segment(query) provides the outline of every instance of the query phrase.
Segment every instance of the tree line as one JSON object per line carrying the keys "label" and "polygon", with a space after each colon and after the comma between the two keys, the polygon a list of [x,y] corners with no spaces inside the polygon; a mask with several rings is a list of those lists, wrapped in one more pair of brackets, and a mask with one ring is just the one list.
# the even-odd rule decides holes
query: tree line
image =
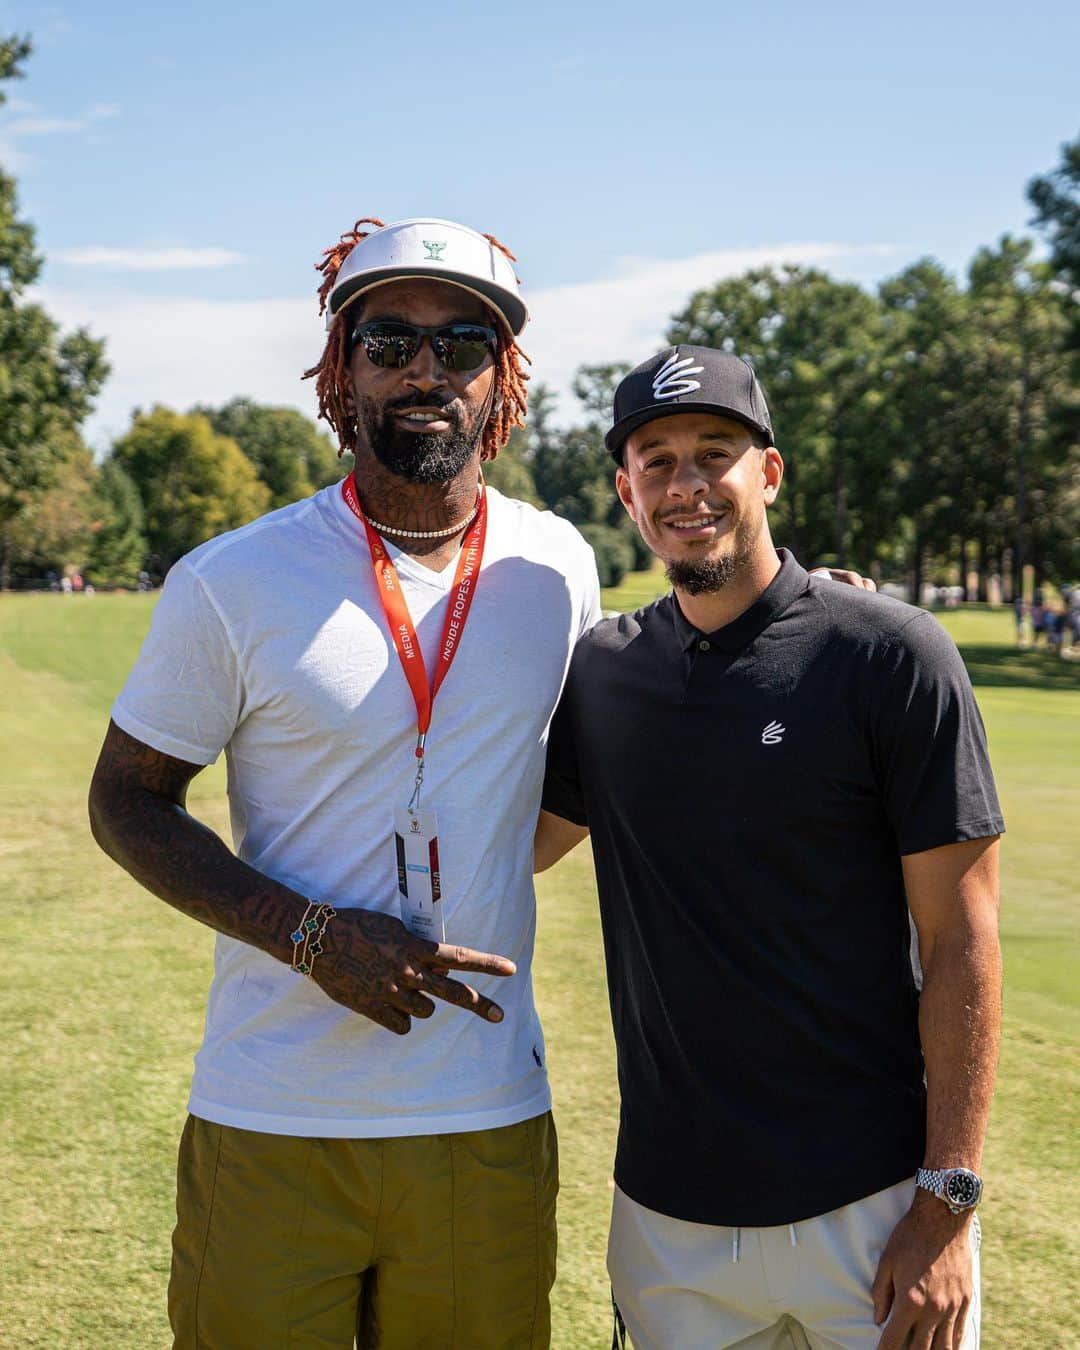
{"label": "tree line", "polygon": [[[760,268],[695,292],[667,326],[666,341],[725,348],[751,359],[768,394],[777,443],[785,458],[785,484],[773,513],[773,536],[803,558],[907,581],[918,596],[924,580],[976,574],[978,599],[986,599],[989,577],[997,575],[1016,587],[1025,564],[1034,568],[1036,583],[1080,578],[1080,459],[1077,321],[1080,276],[1074,226],[1073,255],[1037,260],[1032,240],[1008,236],[976,253],[962,285],[932,258],[919,260],[871,292],[809,267]],[[533,394],[529,426],[510,447],[518,495],[530,495],[566,515],[585,530],[609,575],[640,561],[640,548],[610,488],[611,466],[602,445],[614,388],[626,365],[583,367],[574,387],[587,415],[568,431],[552,427],[546,393]],[[1080,154],[1077,138],[1068,203],[1079,213]]]}
{"label": "tree line", "polygon": [[[919,596],[923,581],[977,575],[980,600],[994,574],[1017,584],[1027,564],[1039,582],[1080,578],[1080,135],[1053,171],[1032,181],[1027,192],[1050,253],[1038,258],[1032,239],[1007,236],[977,252],[961,282],[931,258],[921,259],[871,291],[809,267],[760,268],[696,291],[668,325],[666,341],[724,347],[752,360],[767,390],[787,480],[774,514],[774,536],[808,562],[832,563],[907,582]],[[348,469],[328,437],[301,413],[237,398],[221,407],[135,410],[130,427],[97,463],[79,432],[109,374],[104,344],[83,329],[67,335],[27,294],[42,269],[31,224],[19,218],[15,181],[0,169],[0,588],[76,567],[98,586],[132,586],[144,570],[159,578],[178,557],[204,540],[335,481]],[[532,389],[528,422],[488,469],[488,481],[501,490],[555,511],[576,523],[595,549],[603,583],[612,584],[649,558],[613,492],[613,466],[603,446],[613,390],[628,364],[582,366],[573,384],[579,411],[570,427],[556,425],[553,395],[541,384]],[[0,104],[5,82],[20,76],[31,45],[23,38],[0,39]]]}

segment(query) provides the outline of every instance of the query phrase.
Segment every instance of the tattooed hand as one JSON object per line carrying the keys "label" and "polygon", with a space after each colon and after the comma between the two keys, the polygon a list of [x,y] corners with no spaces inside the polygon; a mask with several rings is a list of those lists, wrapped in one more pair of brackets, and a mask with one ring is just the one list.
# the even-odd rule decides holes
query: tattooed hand
{"label": "tattooed hand", "polygon": [[[159,752],[110,723],[91,787],[90,812],[93,833],[102,848],[142,884],[182,912],[231,937],[256,946],[288,965],[294,950],[290,935],[307,911],[306,898],[234,857],[227,845],[185,810],[187,785],[202,767]],[[447,969],[502,976],[515,974],[514,962],[500,956],[431,942],[412,935],[397,918],[362,909],[339,910],[323,938],[324,952],[314,967],[313,978],[331,999],[401,1035],[409,1032],[412,1017],[431,1017],[436,997],[496,1023],[502,1019],[502,1009],[468,985],[446,977]]]}
{"label": "tattooed hand", "polygon": [[515,963],[501,956],[434,942],[414,936],[397,918],[363,909],[338,909],[323,938],[324,953],[314,965],[311,978],[335,1001],[403,1036],[411,1029],[411,1017],[429,1018],[436,1010],[432,998],[438,998],[496,1023],[503,1019],[503,1009],[469,985],[446,977],[446,970],[467,971],[504,977],[515,974]]}

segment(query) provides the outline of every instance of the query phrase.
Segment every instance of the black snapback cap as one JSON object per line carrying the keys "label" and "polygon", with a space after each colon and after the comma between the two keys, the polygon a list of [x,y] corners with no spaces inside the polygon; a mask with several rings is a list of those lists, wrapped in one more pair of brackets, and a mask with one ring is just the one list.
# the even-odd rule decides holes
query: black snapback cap
{"label": "black snapback cap", "polygon": [[704,412],[730,417],[773,440],[771,420],[764,394],[750,362],[730,352],[704,347],[682,344],[664,349],[629,372],[619,384],[614,394],[614,424],[605,436],[605,445],[617,462],[622,463],[624,442],[631,432],[648,421],[678,413]]}

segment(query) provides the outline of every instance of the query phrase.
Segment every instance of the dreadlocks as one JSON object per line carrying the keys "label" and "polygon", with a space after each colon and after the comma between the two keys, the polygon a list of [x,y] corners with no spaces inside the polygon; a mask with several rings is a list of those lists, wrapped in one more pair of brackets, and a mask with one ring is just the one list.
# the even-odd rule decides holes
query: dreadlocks
{"label": "dreadlocks", "polygon": [[[496,316],[497,344],[495,358],[494,400],[482,435],[481,459],[492,460],[507,442],[513,429],[524,424],[527,406],[527,382],[529,377],[522,363],[529,360],[500,317]],[[332,323],[322,355],[316,365],[304,372],[303,379],[315,377],[319,416],[332,426],[339,440],[339,455],[355,448],[358,431],[356,407],[348,394],[348,322],[345,310]],[[380,229],[385,223],[377,218],[360,218],[351,230],[342,234],[338,243],[327,249],[315,267],[324,277],[319,289],[320,314],[325,313],[329,295],[345,260],[357,244],[372,232],[361,228],[367,224]],[[482,236],[513,263],[516,257],[491,234]]]}

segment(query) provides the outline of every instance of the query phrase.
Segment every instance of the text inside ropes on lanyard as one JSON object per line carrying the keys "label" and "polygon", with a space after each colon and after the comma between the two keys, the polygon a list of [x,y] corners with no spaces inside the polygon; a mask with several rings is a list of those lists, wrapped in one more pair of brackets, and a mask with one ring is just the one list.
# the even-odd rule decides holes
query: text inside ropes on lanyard
{"label": "text inside ropes on lanyard", "polygon": [[391,638],[413,695],[417,713],[416,778],[409,809],[419,808],[427,740],[435,698],[455,658],[467,621],[478,583],[486,538],[487,510],[486,491],[482,485],[475,516],[462,542],[443,625],[433,677],[429,680],[417,634],[404,597],[396,569],[383,541],[368,520],[359,503],[354,474],[350,473],[342,482],[343,499],[365,528],[379,596]]}

